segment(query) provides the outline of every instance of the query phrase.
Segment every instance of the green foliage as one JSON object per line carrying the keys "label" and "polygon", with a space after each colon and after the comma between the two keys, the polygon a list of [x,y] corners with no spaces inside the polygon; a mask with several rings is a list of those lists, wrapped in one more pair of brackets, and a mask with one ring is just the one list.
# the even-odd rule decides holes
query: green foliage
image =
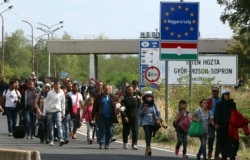
{"label": "green foliage", "polygon": [[228,22],[231,28],[234,29],[236,28],[239,29],[239,33],[242,34],[247,33],[245,32],[250,32],[250,26],[249,22],[250,12],[250,1],[248,0],[230,0],[232,1],[224,0],[217,0],[217,3],[225,7],[223,12],[220,18],[221,18],[222,22]]}
{"label": "green foliage", "polygon": [[138,70],[139,72],[138,63],[138,57],[133,56],[129,56],[125,58],[122,57],[117,55],[113,55],[109,58],[102,56],[101,55],[98,59],[98,67],[99,65],[98,71],[99,79],[105,82],[116,86],[117,87],[121,86],[122,82],[125,80],[130,83],[131,81],[135,79],[137,80],[138,78]]}

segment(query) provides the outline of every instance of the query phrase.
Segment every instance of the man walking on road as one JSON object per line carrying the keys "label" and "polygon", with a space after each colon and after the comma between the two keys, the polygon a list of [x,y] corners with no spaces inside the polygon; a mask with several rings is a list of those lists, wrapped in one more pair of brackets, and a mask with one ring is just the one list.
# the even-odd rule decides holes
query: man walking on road
{"label": "man walking on road", "polygon": [[114,96],[116,95],[110,94],[110,86],[108,85],[104,85],[104,92],[100,94],[95,98],[93,108],[92,115],[92,119],[95,119],[98,126],[99,131],[98,132],[99,148],[102,149],[109,149],[109,146],[111,142],[112,135],[113,123],[118,123],[117,117],[115,111],[114,100]]}
{"label": "man walking on road", "polygon": [[58,133],[57,137],[59,138],[59,145],[61,146],[64,144],[62,126],[62,119],[64,118],[65,114],[65,97],[64,92],[61,88],[60,90],[60,81],[56,81],[55,80],[53,89],[50,91],[48,93],[44,106],[46,109],[47,124],[48,128],[48,132],[47,134],[50,141],[49,145],[50,144],[52,146],[55,144],[53,143],[54,137],[54,127],[56,124],[57,129],[57,133]]}
{"label": "man walking on road", "polygon": [[126,108],[126,110],[121,112],[123,129],[123,141],[124,145],[123,147],[124,149],[128,149],[128,144],[127,146],[128,141],[128,137],[130,133],[130,129],[132,132],[132,148],[133,150],[137,150],[138,130],[138,120],[139,120],[138,116],[138,112],[140,103],[140,99],[136,96],[134,95],[132,86],[128,86],[126,89],[126,95],[122,101],[122,103]]}

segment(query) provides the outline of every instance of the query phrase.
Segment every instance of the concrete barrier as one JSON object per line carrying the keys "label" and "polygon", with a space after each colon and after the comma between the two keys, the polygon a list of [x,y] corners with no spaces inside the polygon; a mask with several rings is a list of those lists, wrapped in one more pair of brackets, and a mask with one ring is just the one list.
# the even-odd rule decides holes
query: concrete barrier
{"label": "concrete barrier", "polygon": [[29,150],[25,150],[6,148],[0,148],[0,159],[3,160],[41,160],[40,156],[40,152],[36,151]]}

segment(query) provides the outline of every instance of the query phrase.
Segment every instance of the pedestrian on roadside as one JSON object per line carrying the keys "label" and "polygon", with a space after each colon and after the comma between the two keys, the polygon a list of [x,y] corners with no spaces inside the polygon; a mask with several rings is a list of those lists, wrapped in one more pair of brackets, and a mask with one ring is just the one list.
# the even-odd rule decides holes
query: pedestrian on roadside
{"label": "pedestrian on roadside", "polygon": [[124,149],[128,149],[128,137],[130,133],[130,129],[132,133],[132,149],[134,150],[138,150],[137,144],[138,138],[138,123],[139,119],[138,114],[139,107],[141,102],[139,98],[133,94],[133,90],[132,86],[127,86],[126,91],[126,95],[122,101],[122,105],[124,105],[126,109],[127,110],[125,110],[121,112],[123,131],[122,130],[123,140],[123,147]]}
{"label": "pedestrian on roadside", "polygon": [[36,98],[35,100],[35,104],[34,104],[36,109],[37,117],[38,121],[41,121],[44,125],[44,132],[43,137],[40,137],[40,143],[44,143],[45,139],[47,144],[49,143],[49,140],[47,138],[47,126],[46,113],[45,109],[44,104],[46,100],[47,95],[51,88],[51,85],[48,83],[46,83],[43,90],[40,93]]}
{"label": "pedestrian on roadside", "polygon": [[110,85],[104,85],[103,88],[103,93],[97,95],[94,101],[92,115],[92,119],[95,119],[98,126],[98,133],[99,149],[109,149],[113,132],[113,123],[118,123],[117,115],[116,114],[115,110],[114,99],[115,95],[111,93],[110,88],[111,90]]}
{"label": "pedestrian on roadside", "polygon": [[151,146],[151,140],[153,132],[155,129],[155,127],[160,125],[160,118],[161,120],[160,112],[156,104],[155,103],[154,97],[152,93],[152,91],[146,91],[143,96],[142,98],[143,102],[140,104],[139,111],[140,126],[142,126],[144,131],[145,137],[146,147],[145,151],[145,155],[151,156],[152,155]]}
{"label": "pedestrian on roadside", "polygon": [[21,95],[19,91],[15,89],[17,84],[14,80],[10,80],[9,84],[9,88],[3,91],[3,92],[0,105],[1,105],[2,111],[4,110],[6,114],[7,118],[8,130],[9,133],[8,136],[12,136],[14,127],[16,126],[17,120],[17,116],[18,110],[17,105],[20,101],[21,97]]}
{"label": "pedestrian on roadside", "polygon": [[33,139],[34,137],[34,130],[36,121],[36,117],[35,102],[36,99],[39,94],[38,90],[36,89],[33,81],[31,80],[29,80],[27,84],[27,87],[23,94],[23,95],[21,99],[21,111],[24,116],[25,120],[26,134],[26,139]]}
{"label": "pedestrian on roadside", "polygon": [[[212,86],[211,91],[212,89],[212,97],[208,99],[208,108],[211,112],[211,113],[214,117],[214,113],[216,109],[216,104],[220,101],[219,94],[219,87],[217,86]],[[209,125],[208,132],[208,159],[211,159],[212,157],[213,148],[215,137],[215,129],[214,125]],[[219,150],[215,150],[214,157],[217,158],[219,157],[220,152]]]}
{"label": "pedestrian on roadside", "polygon": [[[238,148],[238,144],[236,144],[232,143],[232,139],[229,136],[229,122],[231,114],[231,111],[236,110],[236,103],[230,97],[230,91],[226,89],[223,89],[221,93],[221,101],[217,103],[216,108],[214,115],[214,121],[216,132],[216,150],[220,150],[222,155],[222,156],[221,160],[226,160],[228,156],[230,159],[231,160],[235,160],[235,158],[237,151],[235,152],[232,151],[231,147],[233,146],[236,148]],[[220,157],[215,157],[217,159],[216,160]]]}
{"label": "pedestrian on roadside", "polygon": [[64,86],[63,86],[60,88],[64,91],[65,97],[65,116],[62,120],[62,126],[64,143],[67,144],[69,143],[70,132],[71,124],[71,116],[70,112],[71,113],[70,109],[71,109],[70,105],[71,105],[70,101],[70,97],[66,94],[69,93],[66,91],[68,91],[66,87]]}
{"label": "pedestrian on roadside", "polygon": [[52,147],[54,144],[54,127],[56,124],[57,130],[57,136],[59,139],[59,145],[61,146],[64,144],[62,126],[62,120],[65,116],[65,96],[63,90],[61,89],[60,88],[61,85],[59,80],[56,80],[54,83],[53,88],[48,92],[46,100],[44,104],[45,110],[46,110],[46,114],[48,130],[47,134],[50,141],[49,145],[50,144]]}
{"label": "pedestrian on roadside", "polygon": [[203,135],[199,137],[200,141],[200,147],[197,154],[197,160],[200,160],[201,154],[203,158],[203,160],[207,160],[206,153],[206,145],[208,137],[209,124],[210,125],[214,125],[213,119],[213,115],[212,114],[208,109],[208,100],[206,99],[202,99],[199,103],[200,107],[195,110],[193,115],[192,116],[192,120],[195,121],[201,121],[203,126]]}
{"label": "pedestrian on roadside", "polygon": [[190,117],[190,114],[188,110],[187,109],[187,102],[184,100],[180,100],[178,106],[178,110],[174,120],[174,124],[177,136],[177,143],[175,147],[175,154],[178,156],[181,144],[182,146],[183,144],[183,151],[182,149],[183,158],[188,158],[187,153],[187,134],[188,136],[187,130],[182,130],[184,129],[180,127],[179,124],[182,118],[186,117]]}
{"label": "pedestrian on roadside", "polygon": [[93,97],[89,97],[87,100],[87,102],[86,102],[82,116],[82,119],[85,119],[86,124],[87,128],[87,140],[89,144],[92,144],[93,140],[92,138],[94,126],[91,124],[94,124],[95,123],[91,116],[93,108],[94,99]]}
{"label": "pedestrian on roadside", "polygon": [[68,92],[68,96],[70,97],[71,106],[70,104],[71,110],[70,108],[71,114],[71,119],[73,122],[73,131],[72,139],[76,139],[77,138],[76,133],[78,128],[80,128],[81,124],[80,119],[81,121],[80,110],[84,108],[84,104],[82,95],[79,91],[79,85],[78,83],[74,83],[72,87],[72,91]]}

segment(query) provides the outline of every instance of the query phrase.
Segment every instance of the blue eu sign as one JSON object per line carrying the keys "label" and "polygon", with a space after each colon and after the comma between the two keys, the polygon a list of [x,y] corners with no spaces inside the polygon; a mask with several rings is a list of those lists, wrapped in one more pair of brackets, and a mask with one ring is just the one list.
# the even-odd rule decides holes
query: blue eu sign
{"label": "blue eu sign", "polygon": [[199,2],[192,3],[190,2],[161,2],[160,9],[160,38],[161,40],[170,41],[198,41],[199,35]]}

